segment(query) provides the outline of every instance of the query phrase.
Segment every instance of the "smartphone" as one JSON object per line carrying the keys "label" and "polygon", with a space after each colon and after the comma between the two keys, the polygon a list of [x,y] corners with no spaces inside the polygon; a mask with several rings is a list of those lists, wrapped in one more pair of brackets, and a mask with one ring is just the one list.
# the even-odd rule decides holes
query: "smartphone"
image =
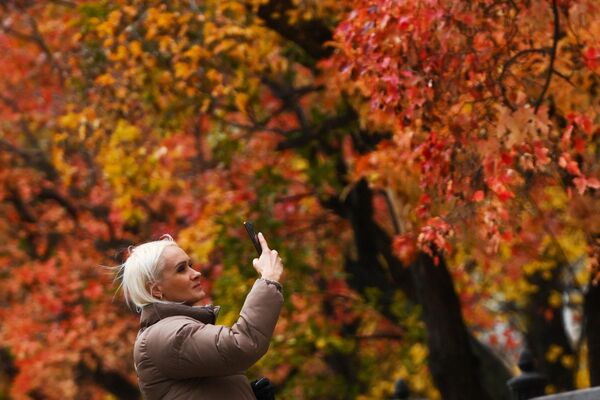
{"label": "smartphone", "polygon": [[247,233],[252,241],[255,248],[259,256],[260,256],[262,252],[262,248],[260,243],[255,232],[253,224],[251,221],[246,221],[243,223]]}

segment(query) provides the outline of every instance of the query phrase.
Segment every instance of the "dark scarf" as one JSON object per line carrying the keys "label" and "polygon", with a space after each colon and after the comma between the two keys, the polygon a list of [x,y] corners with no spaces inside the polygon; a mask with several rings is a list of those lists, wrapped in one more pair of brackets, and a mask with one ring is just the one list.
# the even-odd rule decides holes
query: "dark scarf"
{"label": "dark scarf", "polygon": [[183,304],[171,303],[167,304],[163,303],[152,303],[143,307],[140,320],[140,328],[144,329],[165,318],[178,315],[190,317],[199,321],[205,324],[214,324],[219,311],[221,307],[212,305],[202,306],[191,306]]}

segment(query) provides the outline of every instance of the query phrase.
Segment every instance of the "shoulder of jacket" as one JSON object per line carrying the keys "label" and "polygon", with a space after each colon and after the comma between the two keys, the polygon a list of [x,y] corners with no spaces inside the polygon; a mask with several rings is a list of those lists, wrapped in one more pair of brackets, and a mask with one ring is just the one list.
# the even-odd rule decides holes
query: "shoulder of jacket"
{"label": "shoulder of jacket", "polygon": [[144,332],[143,332],[148,340],[152,340],[157,336],[165,339],[179,332],[183,328],[190,325],[193,326],[203,326],[203,323],[193,318],[186,316],[178,315],[165,318],[146,328]]}
{"label": "shoulder of jacket", "polygon": [[139,334],[136,343],[136,347],[141,355],[147,356],[164,373],[169,376],[168,368],[162,368],[166,366],[175,366],[180,355],[180,351],[185,340],[197,330],[202,328],[205,324],[193,318],[184,316],[172,316],[163,319],[152,325]]}

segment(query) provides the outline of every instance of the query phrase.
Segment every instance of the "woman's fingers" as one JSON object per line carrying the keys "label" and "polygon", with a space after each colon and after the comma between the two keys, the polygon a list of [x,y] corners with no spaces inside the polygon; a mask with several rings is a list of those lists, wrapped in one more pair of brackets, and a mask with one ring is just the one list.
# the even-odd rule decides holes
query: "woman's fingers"
{"label": "woman's fingers", "polygon": [[266,240],[261,232],[259,232],[257,236],[261,245],[262,249],[263,252],[268,251],[270,250],[268,246],[268,244]]}
{"label": "woman's fingers", "polygon": [[279,281],[283,269],[282,260],[277,251],[269,248],[268,244],[262,233],[258,233],[257,236],[262,248],[262,252],[259,258],[253,259],[253,267],[260,273],[262,278],[270,280]]}

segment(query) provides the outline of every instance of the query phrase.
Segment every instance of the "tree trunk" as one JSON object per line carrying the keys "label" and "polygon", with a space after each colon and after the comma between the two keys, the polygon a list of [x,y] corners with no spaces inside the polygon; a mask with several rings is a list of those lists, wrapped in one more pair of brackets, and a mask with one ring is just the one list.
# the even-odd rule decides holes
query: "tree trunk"
{"label": "tree trunk", "polygon": [[[452,278],[448,272],[443,261],[436,267],[431,258],[421,253],[412,267],[406,268],[392,253],[390,236],[373,221],[372,192],[365,181],[361,180],[349,194],[344,205],[345,217],[350,220],[354,233],[358,256],[358,261],[347,260],[346,267],[349,274],[349,284],[362,294],[369,285],[382,289],[384,296],[395,288],[403,290],[409,299],[424,306],[422,317],[426,324],[430,354],[429,364],[434,380],[444,399],[470,400],[507,399],[506,382],[511,375],[501,362],[484,346],[468,332],[463,320],[459,301],[454,289]],[[386,312],[384,303],[383,314],[393,319],[392,313]],[[382,265],[382,259],[387,264],[387,268]],[[489,395],[484,388],[484,383],[488,389]]]}
{"label": "tree trunk", "polygon": [[77,373],[78,373],[79,382],[85,384],[86,381],[94,383],[120,399],[127,400],[138,400],[142,397],[137,386],[137,385],[131,383],[126,377],[115,371],[105,371],[100,367],[93,369],[82,362],[78,365]]}
{"label": "tree trunk", "polygon": [[552,276],[550,280],[544,279],[540,273],[535,274],[528,280],[539,289],[530,296],[526,312],[527,323],[526,332],[526,342],[536,361],[538,372],[543,373],[551,384],[555,386],[558,392],[574,390],[574,377],[573,370],[565,367],[560,359],[551,363],[546,359],[546,355],[551,345],[557,345],[564,349],[564,354],[576,357],[567,338],[564,327],[564,321],[561,309],[553,309],[548,303],[548,298],[553,290],[562,293],[563,289],[560,278],[562,269],[559,264],[552,271]]}
{"label": "tree trunk", "polygon": [[429,366],[435,383],[445,400],[483,400],[491,398],[485,390],[478,378],[479,362],[473,354],[469,339],[469,335],[463,320],[459,300],[455,292],[452,279],[447,269],[444,258],[440,256],[438,265],[434,265],[434,258],[421,252],[411,267],[414,283],[418,297],[423,308],[423,319],[427,327],[429,352]]}
{"label": "tree trunk", "polygon": [[0,348],[0,399],[9,398],[8,396],[10,391],[10,385],[12,381],[16,375],[18,371],[14,363],[13,357],[10,353],[9,349],[5,348]]}
{"label": "tree trunk", "polygon": [[590,381],[591,386],[596,386],[600,385],[600,285],[594,285],[590,283],[585,297],[584,314],[585,325],[584,326],[588,349],[588,358]]}

